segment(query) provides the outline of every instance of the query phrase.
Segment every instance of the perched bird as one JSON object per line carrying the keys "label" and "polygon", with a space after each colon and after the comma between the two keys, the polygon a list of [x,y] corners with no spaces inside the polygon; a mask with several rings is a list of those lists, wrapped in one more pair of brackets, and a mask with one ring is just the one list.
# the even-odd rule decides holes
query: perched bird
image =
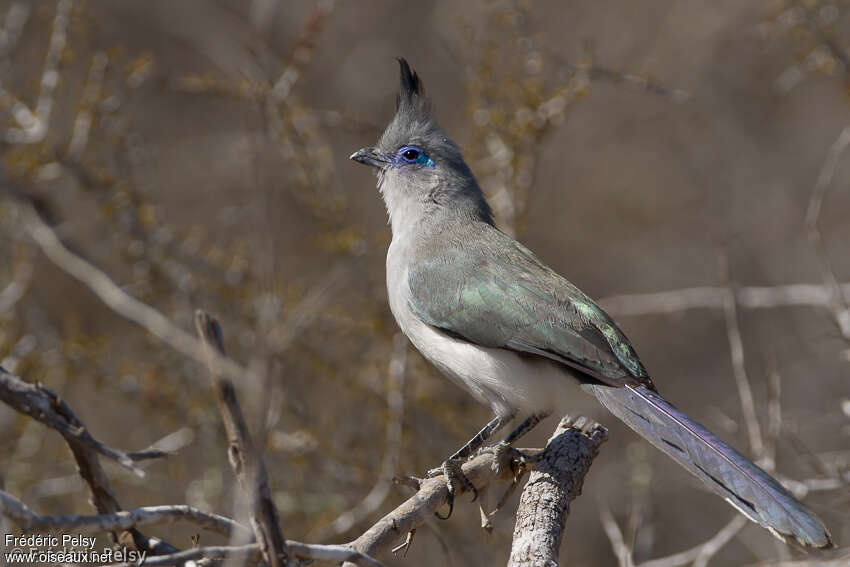
{"label": "perched bird", "polygon": [[376,145],[358,150],[350,159],[374,167],[390,221],[393,237],[387,253],[386,272],[390,308],[401,329],[426,359],[493,409],[495,417],[442,467],[450,481],[450,507],[459,476],[458,461],[469,456],[520,412],[528,418],[505,441],[513,441],[551,411],[580,384],[616,416],[698,478],[747,517],[778,537],[812,547],[829,547],[834,544],[825,526],[770,475],[662,398],[635,351],[615,322],[589,297],[541,261],[534,253],[495,227],[490,207],[456,144],[437,126],[419,78],[401,58],[401,82],[396,114]]}

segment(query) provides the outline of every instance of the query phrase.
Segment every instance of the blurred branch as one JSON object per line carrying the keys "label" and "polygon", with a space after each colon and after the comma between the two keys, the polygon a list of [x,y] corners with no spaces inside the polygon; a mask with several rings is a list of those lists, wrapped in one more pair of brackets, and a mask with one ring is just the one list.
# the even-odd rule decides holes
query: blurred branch
{"label": "blurred branch", "polygon": [[[144,477],[143,472],[135,466],[127,455],[105,446],[94,440],[69,406],[52,391],[40,385],[33,386],[8,373],[0,367],[0,399],[11,407],[33,418],[58,431],[67,442],[77,463],[79,473],[88,486],[92,496],[92,502],[96,510],[102,514],[111,514],[120,512],[121,508],[113,491],[109,480],[101,466],[97,455],[102,454],[117,461]],[[113,535],[113,541],[158,555],[177,551],[174,547],[156,538],[145,536],[134,528]]]}
{"label": "blurred branch", "polygon": [[[127,294],[105,273],[65,247],[55,232],[41,219],[36,211],[29,204],[19,203],[18,208],[20,212],[24,227],[45,255],[58,267],[85,285],[111,309],[118,314],[144,328],[177,351],[201,363],[207,363],[203,344],[187,332],[174,325],[159,311]],[[217,364],[227,373],[233,375],[254,376],[249,370],[243,368],[228,358],[214,355]]]}
{"label": "blurred branch", "polygon": [[124,452],[109,447],[93,438],[71,409],[55,392],[40,384],[33,385],[7,372],[4,368],[0,367],[0,400],[12,408],[44,424],[60,433],[67,441],[114,460],[140,477],[144,477],[145,473],[135,465],[134,460]]}
{"label": "blurred branch", "polygon": [[[290,564],[289,555],[280,525],[277,510],[272,500],[266,468],[260,451],[255,447],[237,399],[235,388],[231,379],[222,373],[215,357],[209,356],[208,368],[228,437],[228,457],[236,477],[250,508],[252,526],[265,561],[273,567],[284,567]],[[216,353],[220,359],[226,357],[221,329],[217,321],[205,312],[197,311],[195,318],[196,329],[210,355]]]}
{"label": "blurred branch", "polygon": [[290,93],[301,73],[300,68],[309,58],[314,48],[319,34],[324,27],[328,16],[334,11],[336,0],[318,0],[313,6],[310,17],[291,49],[292,56],[286,66],[284,71],[272,87],[269,93],[270,100],[276,104],[286,99]]}
{"label": "blurred branch", "polygon": [[83,95],[80,101],[80,109],[75,118],[72,134],[67,153],[67,159],[74,161],[79,161],[87,145],[94,115],[94,109],[101,95],[101,90],[109,58],[104,51],[99,51],[92,56],[89,73]]}
{"label": "blurred branch", "polygon": [[844,553],[839,556],[829,559],[807,559],[796,561],[762,562],[760,563],[747,565],[746,567],[846,567],[850,561],[850,553]]}
{"label": "blurred branch", "polygon": [[508,567],[530,567],[539,565],[556,566],[562,537],[570,507],[570,502],[580,495],[584,479],[600,447],[607,439],[607,432],[604,427],[583,417],[573,418],[566,415],[560,422],[522,492],[516,517],[511,554],[508,563]]}
{"label": "blurred branch", "polygon": [[664,557],[650,560],[639,564],[638,567],[679,567],[693,563],[695,565],[706,565],[709,559],[727,544],[748,522],[747,518],[737,513],[728,523],[711,538],[703,543],[685,551]]}
{"label": "blurred branch", "polygon": [[[43,141],[46,136],[54,102],[54,96],[56,88],[60,82],[59,69],[62,53],[67,43],[68,31],[73,5],[73,0],[59,0],[56,7],[52,30],[42,72],[39,95],[34,113],[27,108],[18,108],[18,112],[13,111],[21,128],[10,128],[6,134],[6,139],[11,143],[33,144]],[[9,94],[4,92],[2,98],[7,98]]]}
{"label": "blurred branch", "polygon": [[27,292],[32,275],[32,265],[26,262],[23,267],[15,274],[13,281],[8,284],[0,293],[0,315],[15,307],[14,306]]}
{"label": "blurred branch", "polygon": [[[695,567],[705,567],[710,559],[721,549],[748,523],[748,519],[743,515],[737,514],[711,538],[701,544],[682,552],[640,563],[636,567],[680,567],[691,564]],[[600,517],[603,527],[616,556],[620,567],[635,567],[631,548],[626,544],[621,530],[607,507],[602,507],[600,511]]]}
{"label": "blurred branch", "polygon": [[[18,208],[25,229],[48,258],[58,267],[85,285],[111,309],[119,315],[139,325],[176,351],[203,364],[211,357],[217,368],[226,375],[250,378],[257,384],[264,383],[256,373],[215,352],[207,353],[202,342],[175,325],[160,312],[126,293],[105,273],[65,247],[57,235],[39,216],[30,204],[19,203]],[[284,323],[275,345],[281,352],[297,337],[297,333],[314,318],[329,292],[341,282],[346,272],[344,264],[331,271],[328,277],[311,291],[293,311]]]}
{"label": "blurred branch", "polygon": [[845,126],[829,150],[811,194],[805,221],[808,236],[817,254],[824,284],[831,291],[830,306],[842,336],[846,341],[850,341],[850,307],[848,307],[848,297],[850,293],[845,293],[838,281],[824,243],[819,226],[820,215],[826,194],[831,185],[838,162],[850,143],[850,126]]}
{"label": "blurred branch", "polygon": [[8,493],[0,490],[0,512],[15,522],[25,534],[37,531],[66,531],[76,530],[84,532],[125,530],[135,527],[166,524],[182,521],[188,521],[213,532],[228,535],[235,530],[248,532],[248,528],[220,515],[204,512],[190,506],[180,505],[150,506],[108,514],[44,516],[35,513],[24,504]]}
{"label": "blurred branch", "polygon": [[819,6],[818,3],[796,1],[792,3],[801,10],[805,16],[806,23],[811,33],[819,44],[824,46],[829,52],[832,57],[840,64],[842,72],[846,75],[850,70],[850,58],[845,50],[839,46],[835,40],[827,34],[819,22],[816,10]]}
{"label": "blurred branch", "polygon": [[393,476],[396,470],[401,449],[404,402],[403,392],[408,346],[407,338],[401,333],[397,333],[393,340],[393,348],[389,365],[390,384],[387,390],[387,403],[389,415],[386,431],[386,447],[377,482],[365,498],[356,506],[342,513],[329,525],[318,530],[314,538],[322,540],[332,535],[343,534],[378,509],[386,499],[393,484]]}
{"label": "blurred branch", "polygon": [[[42,516],[33,512],[24,504],[6,492],[0,490],[0,513],[13,520],[24,533],[39,531],[75,531],[90,532],[124,530],[134,527],[167,524],[179,521],[187,521],[214,532],[227,535],[235,531],[242,531],[250,536],[250,529],[226,517],[201,511],[189,506],[177,505],[144,507],[110,514],[84,515]],[[327,561],[355,560],[362,565],[377,567],[382,566],[378,561],[343,546],[335,545],[313,545],[287,540],[286,545],[297,558]],[[261,556],[258,543],[235,547],[207,547],[169,554],[155,559],[146,559],[144,565],[178,565],[189,559],[213,558],[244,554],[256,560]]]}
{"label": "blurred branch", "polygon": [[[144,565],[152,567],[164,567],[181,566],[193,560],[236,558],[241,559],[250,564],[257,564],[262,556],[258,544],[248,544],[240,546],[215,546],[195,548],[170,555],[151,559],[145,559]],[[383,567],[380,562],[366,555],[339,545],[321,545],[307,544],[287,540],[286,544],[291,550],[293,555],[301,559],[332,562],[351,561],[366,567]],[[116,564],[110,567],[139,567],[136,563]]]}
{"label": "blurred branch", "polygon": [[601,505],[599,513],[604,532],[608,538],[614,553],[617,559],[619,567],[633,567],[634,563],[630,546],[626,544],[622,531],[613,516],[607,505]]}
{"label": "blurred branch", "polygon": [[22,31],[29,17],[31,5],[29,1],[16,1],[9,6],[6,12],[0,32],[0,58],[8,57],[17,45],[19,39]]}
{"label": "blurred branch", "polygon": [[589,80],[593,80],[607,82],[618,85],[624,85],[640,91],[659,96],[677,104],[685,103],[691,95],[686,91],[665,86],[647,77],[619,71],[596,65],[592,60],[588,63],[573,64],[555,56],[564,71],[569,76],[583,75]]}
{"label": "blurred branch", "polygon": [[[724,311],[726,327],[733,373],[748,434],[751,453],[756,460],[760,460],[764,453],[764,445],[759,422],[757,416],[751,387],[747,376],[745,363],[743,342],[738,320],[736,301],[736,296],[730,282],[724,303]],[[728,256],[723,255],[721,259],[721,276],[725,281],[729,282]]]}
{"label": "blurred branch", "polygon": [[[704,286],[640,294],[626,294],[609,296],[599,300],[600,305],[612,316],[634,316],[669,313],[701,308],[723,309],[729,290],[724,287]],[[733,291],[736,305],[748,309],[773,308],[789,306],[804,306],[827,307],[831,305],[832,292],[829,286],[814,284],[791,284],[774,286],[747,286],[739,287]],[[844,294],[850,294],[850,282],[839,284]]]}

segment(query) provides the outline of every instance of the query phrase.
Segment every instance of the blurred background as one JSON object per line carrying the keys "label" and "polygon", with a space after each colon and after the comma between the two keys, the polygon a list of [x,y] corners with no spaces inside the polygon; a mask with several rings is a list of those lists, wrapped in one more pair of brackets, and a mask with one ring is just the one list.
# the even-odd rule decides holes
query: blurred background
{"label": "blurred background", "polygon": [[[106,273],[124,290],[190,333],[195,308],[219,317],[230,356],[266,379],[239,382],[241,401],[263,446],[286,537],[311,542],[348,542],[411,494],[390,483],[393,473],[423,474],[459,447],[489,418],[488,410],[438,374],[400,337],[386,303],[384,258],[391,236],[372,172],[347,160],[352,151],[374,143],[394,112],[398,56],[405,56],[423,79],[442,127],[459,143],[496,211],[497,222],[593,297],[602,299],[632,340],[661,391],[678,406],[789,482],[846,546],[850,541],[850,316],[835,285],[850,281],[850,116],[850,3],[844,0],[588,1],[213,1],[0,1],[0,159],[10,186],[0,193],[0,365],[29,381],[39,381],[61,393],[98,439],[129,451],[160,442],[178,455],[145,464],[146,480],[105,463],[122,507],[183,503],[230,515],[234,487],[221,423],[204,367],[106,306],[92,291],[49,260],[30,238],[20,200],[30,201],[71,251]],[[594,399],[573,399],[571,410],[600,420],[611,432],[569,517],[561,555],[564,565],[617,565],[602,519],[608,509],[638,563],[688,549],[715,535],[735,511],[601,409]],[[0,485],[40,513],[90,513],[86,492],[60,436],[0,405]],[[492,535],[480,530],[477,507],[461,500],[449,522],[433,521],[419,531],[407,557],[383,557],[387,565],[499,565],[507,560],[517,497],[495,516]],[[711,566],[758,564],[799,556],[750,523],[712,559]],[[197,528],[180,526],[145,530],[185,549]],[[550,417],[522,445],[542,446],[558,421]],[[225,543],[204,532],[200,544]]]}

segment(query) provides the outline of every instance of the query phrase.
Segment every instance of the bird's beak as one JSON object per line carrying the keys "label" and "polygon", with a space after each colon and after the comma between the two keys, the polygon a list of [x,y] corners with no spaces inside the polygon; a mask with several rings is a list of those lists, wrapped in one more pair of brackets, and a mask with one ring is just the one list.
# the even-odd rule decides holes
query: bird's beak
{"label": "bird's beak", "polygon": [[350,159],[354,161],[381,169],[386,169],[391,162],[385,155],[374,147],[367,147],[360,149],[351,155]]}

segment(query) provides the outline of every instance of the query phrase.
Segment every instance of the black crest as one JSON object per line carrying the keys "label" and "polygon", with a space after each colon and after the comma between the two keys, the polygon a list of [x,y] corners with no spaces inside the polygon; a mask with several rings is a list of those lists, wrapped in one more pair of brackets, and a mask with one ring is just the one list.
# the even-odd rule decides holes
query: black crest
{"label": "black crest", "polygon": [[404,107],[415,109],[420,108],[424,106],[424,89],[420,80],[416,72],[411,69],[407,61],[403,58],[398,58],[400,69],[400,90],[397,99],[397,111]]}

